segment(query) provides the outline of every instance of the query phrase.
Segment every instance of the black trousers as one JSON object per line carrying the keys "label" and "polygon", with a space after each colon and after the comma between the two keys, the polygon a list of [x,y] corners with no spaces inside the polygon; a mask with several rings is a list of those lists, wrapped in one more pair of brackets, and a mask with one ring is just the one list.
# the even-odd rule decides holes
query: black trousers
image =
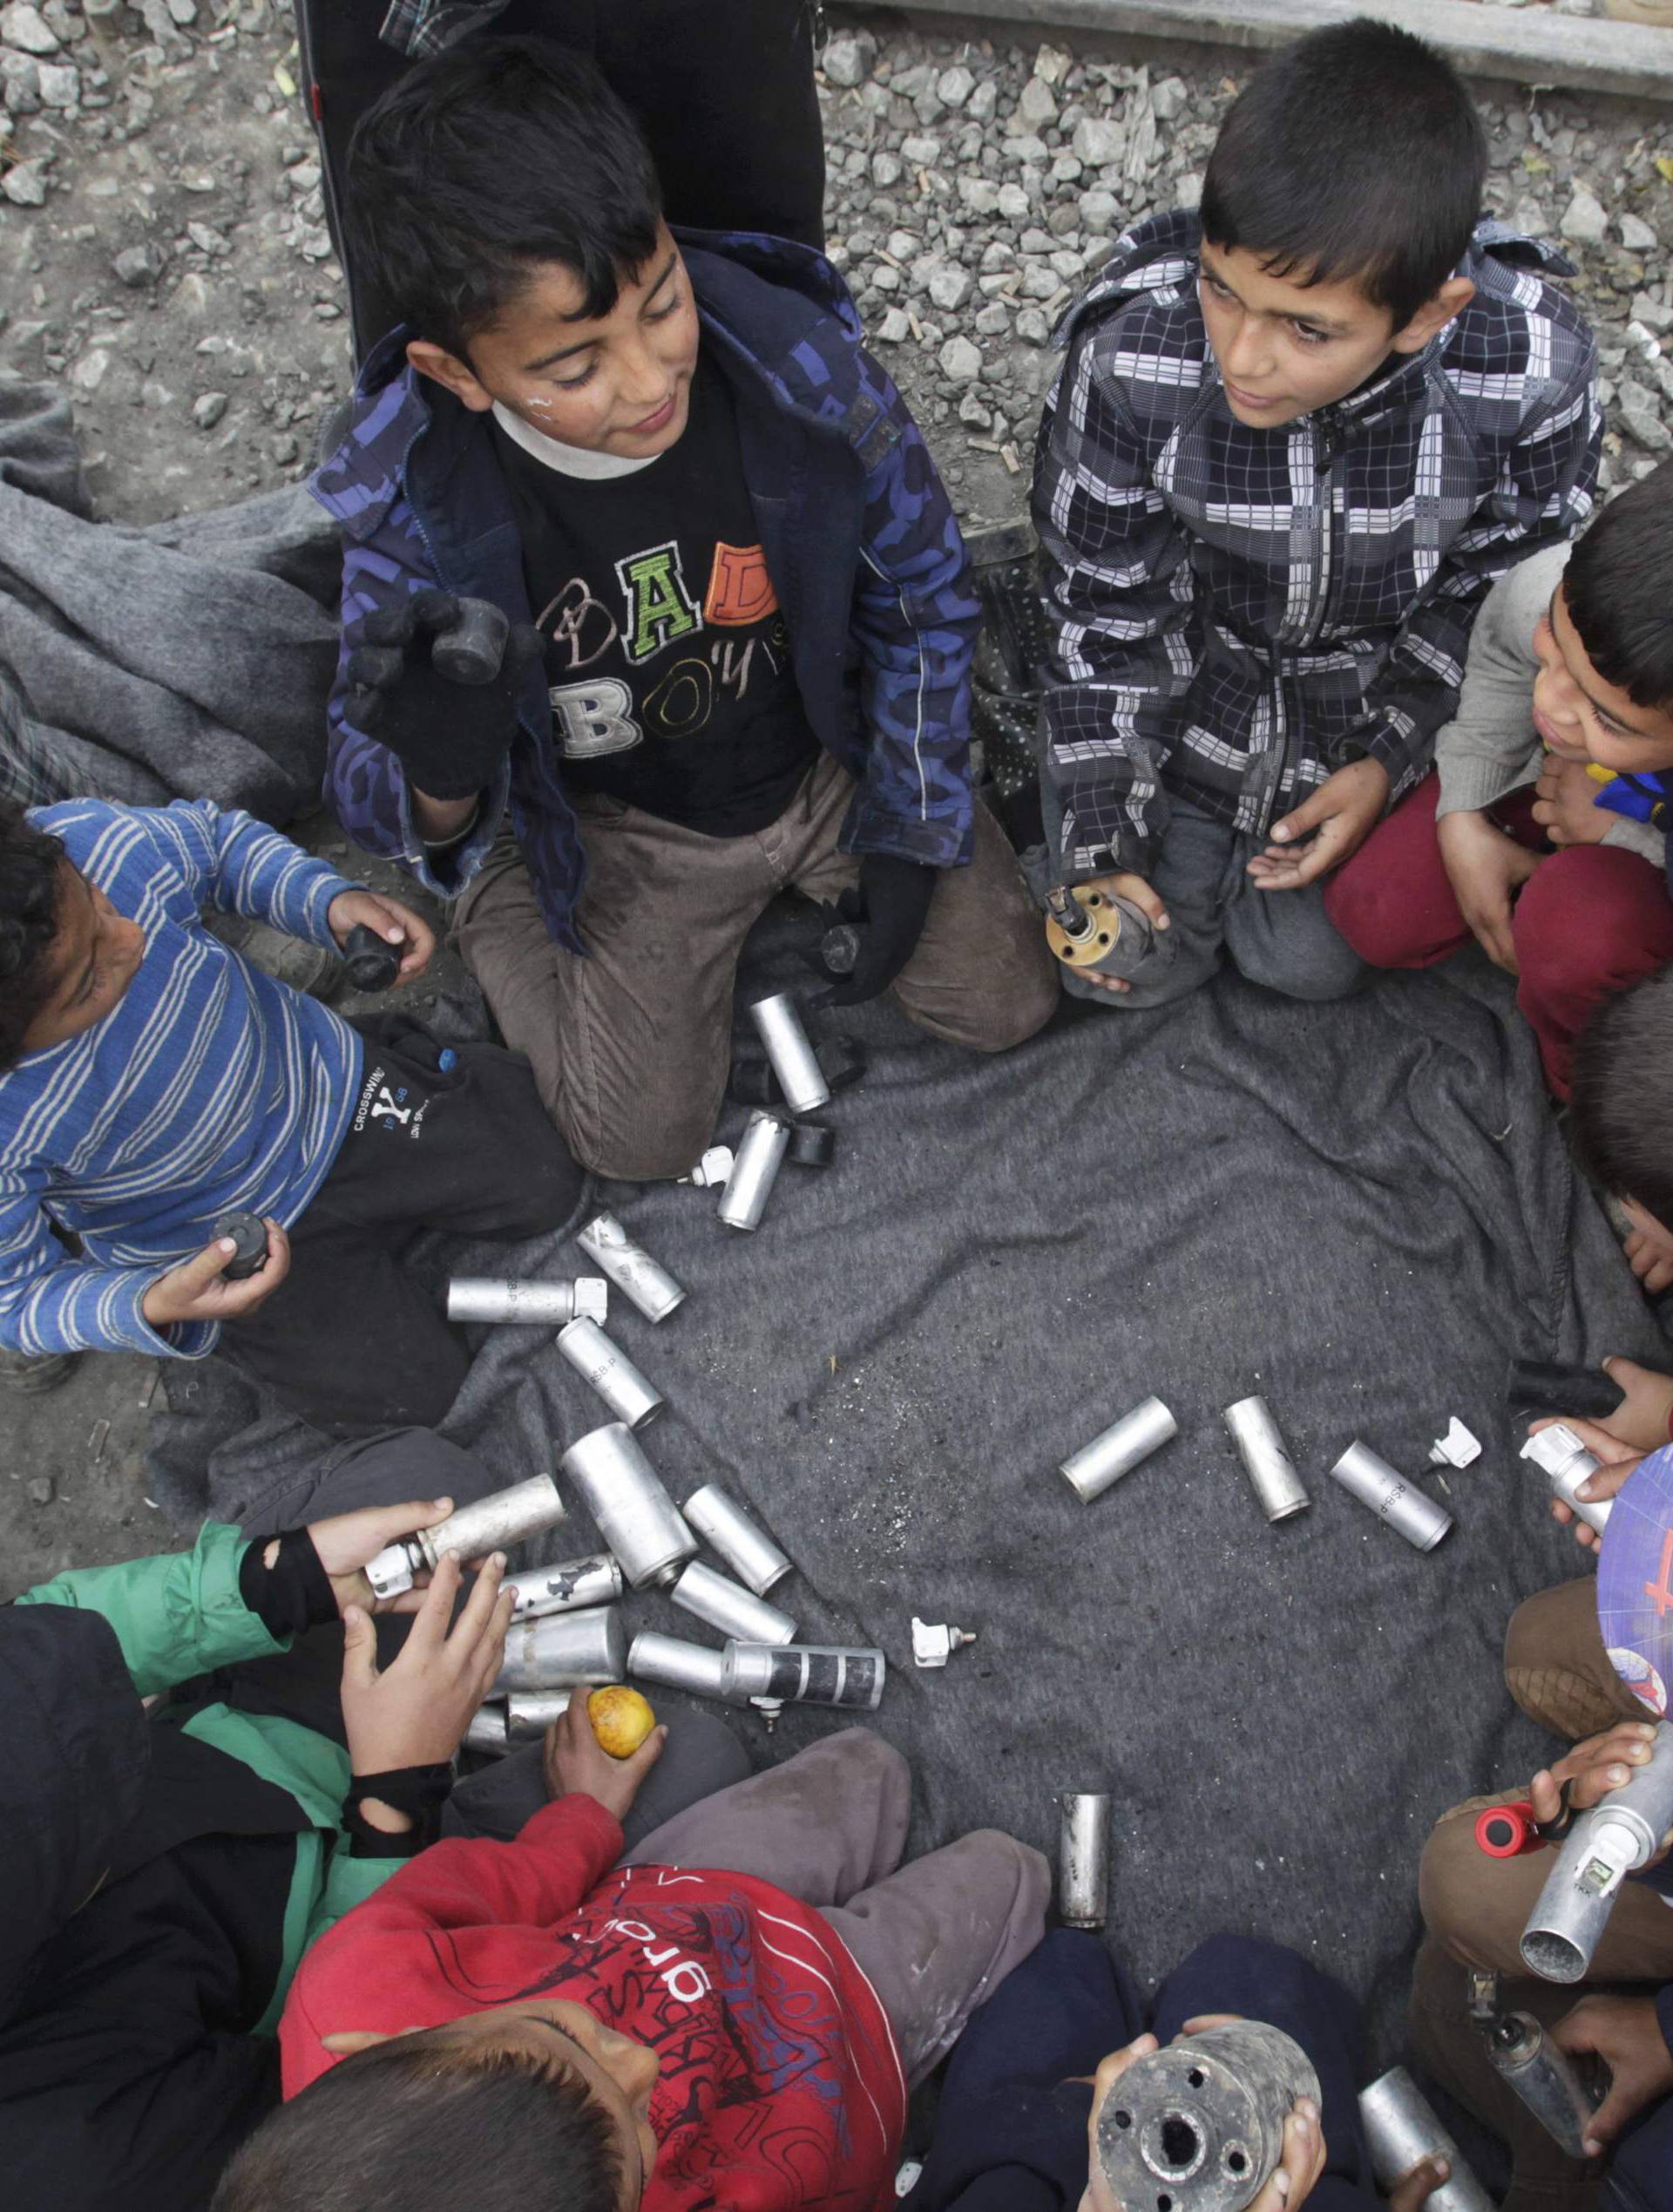
{"label": "black trousers", "polygon": [[[476,36],[543,35],[593,58],[643,127],[660,173],[669,220],[694,228],[756,230],[823,247],[825,168],[821,121],[813,74],[813,8],[809,0],[508,0]],[[410,64],[406,57],[378,39],[387,0],[295,0],[303,69],[317,121],[329,222],[349,282],[357,359],[395,324],[396,312],[371,292],[348,261],[341,219],[348,144],[359,117]]]}
{"label": "black trousers", "polygon": [[464,1340],[428,1293],[403,1266],[403,1253],[423,1228],[440,1229],[474,1238],[514,1241],[561,1230],[577,1211],[586,1179],[545,1114],[526,1061],[494,1046],[469,1045],[444,1050],[417,1021],[388,1015],[359,1026],[367,1042],[356,1116],[323,1184],[290,1233],[292,1264],[287,1280],[250,1318],[226,1327],[220,1344],[227,1358],[315,1426],[331,1435],[440,1423],[458,1392],[470,1363]]}

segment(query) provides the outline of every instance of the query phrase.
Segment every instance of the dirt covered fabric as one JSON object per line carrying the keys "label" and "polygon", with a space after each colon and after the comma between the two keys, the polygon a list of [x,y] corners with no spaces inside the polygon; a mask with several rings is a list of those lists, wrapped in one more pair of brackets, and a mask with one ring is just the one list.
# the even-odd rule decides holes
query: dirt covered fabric
{"label": "dirt covered fabric", "polygon": [[[1281,1938],[1345,1978],[1392,2032],[1417,1930],[1415,1865],[1433,1817],[1471,1789],[1526,1780],[1548,1747],[1503,1692],[1498,1654],[1514,1604],[1583,1564],[1551,1523],[1503,1404],[1512,1359],[1665,1358],[1665,1347],[1595,1200],[1576,1181],[1507,981],[1473,954],[1435,974],[1387,977],[1337,1005],[1289,1003],[1226,974],[1175,1008],[1141,1015],[1069,1007],[1033,1044],[994,1060],[936,1045],[884,1004],[841,1017],[871,1054],[865,1079],[824,1109],[839,1144],[829,1171],[786,1167],[756,1234],[729,1232],[701,1188],[605,1186],[599,1197],[689,1290],[685,1305],[654,1328],[613,1293],[609,1331],[668,1400],[644,1442],[676,1497],[719,1480],[762,1514],[800,1570],[776,1592],[809,1641],[879,1643],[891,1665],[877,1726],[911,1757],[917,1778],[915,1850],[989,1822],[1054,1852],[1058,1790],[1108,1788],[1114,1795],[1111,1938],[1149,1981],[1215,1929]],[[328,1452],[253,1403],[236,1380],[201,1368],[166,1378],[184,1415],[167,1431],[169,1499],[273,1527],[301,1518]],[[489,1330],[446,1431],[511,1481],[545,1469],[606,1412],[541,1330]],[[1328,1466],[1359,1437],[1457,1514],[1453,1533],[1421,1556],[1329,1479]],[[1055,1469],[1067,1454],[1153,1392],[1173,1408],[1181,1435],[1095,1503],[1083,1507]],[[1267,1397],[1312,1496],[1308,1512],[1269,1528],[1224,1430],[1223,1408],[1253,1392]],[[588,1272],[577,1248],[431,1245],[414,1256],[431,1274]],[[771,915],[750,947],[739,1002],[806,980],[807,910]],[[942,1673],[911,1667],[912,1614],[979,1632]],[[1487,1442],[1477,1467],[1441,1476],[1425,1462],[1455,1414]],[[656,1593],[629,1598],[627,1624],[718,1641]],[[831,1714],[790,1707],[775,1740],[789,1750],[838,1724]],[[594,1541],[579,1503],[542,1556],[574,1557]]]}

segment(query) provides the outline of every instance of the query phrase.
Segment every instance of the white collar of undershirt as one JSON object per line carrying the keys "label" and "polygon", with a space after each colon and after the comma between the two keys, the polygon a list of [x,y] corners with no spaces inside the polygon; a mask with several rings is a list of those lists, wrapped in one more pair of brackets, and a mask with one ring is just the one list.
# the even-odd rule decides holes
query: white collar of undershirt
{"label": "white collar of undershirt", "polygon": [[493,417],[507,436],[539,463],[556,472],[575,479],[599,481],[625,478],[642,471],[660,457],[624,458],[596,451],[575,448],[548,437],[497,400],[492,408]]}

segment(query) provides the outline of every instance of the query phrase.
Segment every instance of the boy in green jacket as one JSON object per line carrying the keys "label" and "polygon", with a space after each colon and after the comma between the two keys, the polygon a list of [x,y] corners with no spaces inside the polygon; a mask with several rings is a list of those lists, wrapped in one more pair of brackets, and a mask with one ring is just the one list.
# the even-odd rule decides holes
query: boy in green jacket
{"label": "boy in green jacket", "polygon": [[[0,2160],[11,2212],[187,2212],[207,2203],[228,2152],[280,2098],[275,2023],[304,1948],[435,1835],[457,1743],[500,1666],[511,1599],[499,1594],[504,1557],[489,1559],[451,1626],[462,1568],[445,1556],[424,1590],[379,1605],[361,1570],[388,1543],[444,1518],[450,1499],[347,1511],[266,1541],[210,1522],[190,1552],[62,1574],[0,1612],[0,1833],[7,1837],[5,1912],[0,1916]],[[310,1627],[342,1623],[341,1706],[334,1679],[311,1682],[309,1652],[281,1671],[267,1666]],[[402,1459],[402,1469],[361,1466],[366,1489],[386,1496],[410,1474],[410,1439],[392,1438],[360,1456]],[[415,1614],[399,1655],[379,1673],[374,1612]],[[144,1704],[189,1683],[193,1689],[147,1712]],[[240,1671],[228,1682],[195,1680],[231,1666]]]}

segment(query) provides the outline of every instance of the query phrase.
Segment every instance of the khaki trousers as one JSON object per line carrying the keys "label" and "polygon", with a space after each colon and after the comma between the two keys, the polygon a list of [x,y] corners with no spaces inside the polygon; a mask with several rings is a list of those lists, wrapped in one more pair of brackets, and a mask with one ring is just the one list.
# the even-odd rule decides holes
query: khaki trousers
{"label": "khaki trousers", "polygon": [[[789,887],[824,902],[858,882],[857,863],[836,846],[854,784],[835,761],[823,756],[787,811],[763,831],[735,838],[710,838],[614,800],[587,794],[577,804],[588,872],[576,916],[588,953],[577,958],[552,940],[516,843],[502,838],[458,901],[453,918],[461,954],[482,988],[508,1046],[528,1057],[547,1110],[578,1160],[605,1177],[647,1181],[684,1174],[710,1141],[728,1085],[736,967],[748,932],[776,895]],[[941,872],[921,940],[891,991],[908,1016],[937,1038],[994,1053],[1019,1043],[1043,1026],[1059,998],[1057,967],[1016,860],[996,823],[979,803],[972,862]]]}

